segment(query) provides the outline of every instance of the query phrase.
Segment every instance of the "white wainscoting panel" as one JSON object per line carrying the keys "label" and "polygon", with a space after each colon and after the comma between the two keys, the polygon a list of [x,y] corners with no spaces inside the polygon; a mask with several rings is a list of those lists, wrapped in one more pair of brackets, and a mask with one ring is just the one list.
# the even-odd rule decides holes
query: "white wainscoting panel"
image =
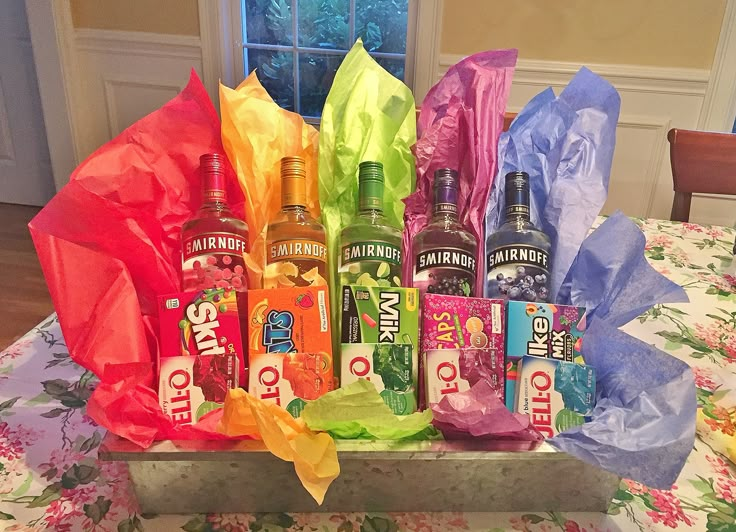
{"label": "white wainscoting panel", "polygon": [[[670,212],[673,195],[668,143],[665,136],[670,128],[696,129],[706,93],[709,76],[709,70],[650,67],[627,65],[599,64],[586,66],[612,83],[620,93],[622,102],[608,200],[603,210],[607,215],[618,209],[629,215],[668,219]],[[508,112],[519,112],[530,99],[550,85],[558,95],[579,68],[577,64],[560,62],[520,60],[517,65],[508,106]],[[692,222],[732,225],[736,219],[736,204],[732,199],[711,196],[693,198]],[[436,79],[440,78],[450,66],[460,60],[462,56],[441,54]]]}
{"label": "white wainscoting panel", "polygon": [[134,122],[165,104],[186,86],[192,67],[201,75],[202,69],[202,57],[199,37],[104,30],[76,29],[74,38],[80,79],[78,101],[83,103],[74,111],[78,126],[77,133],[81,154],[84,158],[100,146],[113,138]]}

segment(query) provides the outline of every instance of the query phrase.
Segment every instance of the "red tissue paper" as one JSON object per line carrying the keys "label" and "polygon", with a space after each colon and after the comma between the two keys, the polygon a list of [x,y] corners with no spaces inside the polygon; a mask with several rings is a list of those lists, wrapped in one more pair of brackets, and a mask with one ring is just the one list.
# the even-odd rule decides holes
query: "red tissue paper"
{"label": "red tissue paper", "polygon": [[[93,372],[101,380],[87,404],[87,412],[94,420],[112,432],[147,448],[156,439],[224,439],[209,425],[177,427],[161,410],[155,389],[158,324],[156,298],[159,294],[178,292],[181,263],[180,228],[200,206],[199,156],[211,152],[223,153],[218,115],[197,75],[192,71],[189,83],[177,97],[133,125],[88,157],[73,173],[69,182],[28,225],[31,233],[71,358],[79,365]],[[236,215],[243,217],[243,195],[233,174],[228,181],[228,196]]]}

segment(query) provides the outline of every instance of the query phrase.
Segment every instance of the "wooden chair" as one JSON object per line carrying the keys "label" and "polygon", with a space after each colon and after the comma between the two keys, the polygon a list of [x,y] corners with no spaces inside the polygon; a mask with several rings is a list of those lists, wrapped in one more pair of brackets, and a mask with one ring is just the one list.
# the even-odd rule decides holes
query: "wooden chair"
{"label": "wooden chair", "polygon": [[703,132],[678,129],[670,129],[667,137],[670,144],[670,156],[675,194],[670,219],[674,221],[689,222],[692,193],[736,195],[736,134]]}

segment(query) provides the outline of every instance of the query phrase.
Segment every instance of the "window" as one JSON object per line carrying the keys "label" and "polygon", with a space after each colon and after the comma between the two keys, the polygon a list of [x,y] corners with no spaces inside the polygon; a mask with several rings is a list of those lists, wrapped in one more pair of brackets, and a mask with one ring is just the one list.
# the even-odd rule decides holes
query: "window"
{"label": "window", "polygon": [[362,37],[365,49],[387,70],[400,79],[405,79],[407,56],[407,30],[409,19],[409,0],[241,0],[243,64],[245,73],[257,68],[260,81],[280,106],[311,118],[319,118],[322,108],[336,71],[345,55],[358,37]]}

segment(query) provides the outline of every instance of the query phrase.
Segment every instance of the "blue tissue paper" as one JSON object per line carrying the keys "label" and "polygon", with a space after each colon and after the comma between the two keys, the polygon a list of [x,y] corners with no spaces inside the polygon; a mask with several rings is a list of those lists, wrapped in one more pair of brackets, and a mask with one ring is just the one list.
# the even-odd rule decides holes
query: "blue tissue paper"
{"label": "blue tissue paper", "polygon": [[531,220],[549,235],[552,243],[551,302],[586,307],[587,330],[582,345],[585,362],[596,370],[597,403],[591,421],[548,440],[555,447],[589,463],[655,488],[669,489],[681,471],[694,442],[696,406],[694,378],[687,364],[617,329],[657,303],[688,301],[683,289],[654,270],[644,257],[645,237],[633,221],[617,212],[588,237],[588,232],[606,200],[621,98],[610,84],[583,67],[557,99],[551,89],[541,92],[521,111],[499,142],[499,171],[493,183],[486,213],[486,235],[491,234],[503,223],[505,173],[521,169],[530,175]]}
{"label": "blue tissue paper", "polygon": [[[519,114],[499,142],[499,171],[493,182],[486,217],[486,235],[492,234],[503,222],[505,174],[512,171],[523,170],[530,175],[530,202],[532,222],[550,237],[552,245],[552,269],[550,273],[550,300],[554,301],[558,290],[592,224],[606,200],[615,140],[615,133],[620,107],[620,97],[612,85],[586,68],[582,68],[556,99],[552,89],[547,89],[535,97]],[[558,238],[561,231],[565,238]]]}
{"label": "blue tissue paper", "polygon": [[696,411],[696,397],[693,373],[687,364],[635,338],[604,322],[597,320],[590,325],[583,343],[583,353],[586,363],[596,369],[597,403],[592,415],[592,421],[570,429],[548,440],[551,445],[588,463],[656,489],[670,489],[681,471],[694,444]]}
{"label": "blue tissue paper", "polygon": [[557,448],[599,467],[658,489],[670,489],[680,472],[694,444],[696,407],[694,376],[686,363],[617,329],[657,303],[688,302],[685,290],[653,269],[644,256],[645,237],[637,225],[618,211],[597,228],[583,243],[559,292],[557,303],[586,307],[587,329],[582,346],[585,363],[596,369],[597,403],[590,422],[562,433],[547,441]]}

